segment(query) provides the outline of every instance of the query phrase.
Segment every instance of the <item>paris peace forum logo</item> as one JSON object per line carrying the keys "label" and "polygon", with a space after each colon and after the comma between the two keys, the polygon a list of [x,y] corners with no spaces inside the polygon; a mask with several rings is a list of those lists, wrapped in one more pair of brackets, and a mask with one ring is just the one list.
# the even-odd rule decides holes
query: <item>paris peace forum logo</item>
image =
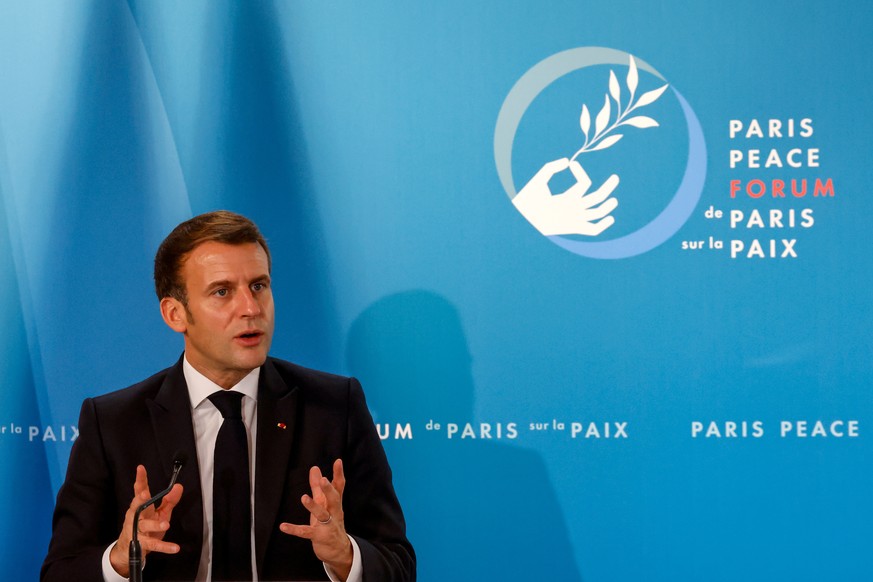
{"label": "paris peace forum logo", "polygon": [[512,204],[537,231],[559,246],[578,255],[601,259],[619,259],[639,255],[662,245],[686,223],[700,199],[706,175],[706,148],[700,123],[687,101],[651,64],[623,51],[600,47],[581,47],[560,52],[543,60],[526,72],[511,89],[499,112],[494,135],[494,153],[498,177]]}

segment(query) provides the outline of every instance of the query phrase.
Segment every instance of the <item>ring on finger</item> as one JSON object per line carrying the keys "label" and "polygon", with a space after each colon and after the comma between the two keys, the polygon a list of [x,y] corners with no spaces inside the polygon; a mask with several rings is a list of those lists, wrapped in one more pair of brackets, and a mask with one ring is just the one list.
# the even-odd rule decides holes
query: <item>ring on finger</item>
{"label": "ring on finger", "polygon": [[326,520],[323,520],[317,519],[318,523],[322,525],[326,525],[331,522],[332,518],[332,515],[328,514],[328,516]]}

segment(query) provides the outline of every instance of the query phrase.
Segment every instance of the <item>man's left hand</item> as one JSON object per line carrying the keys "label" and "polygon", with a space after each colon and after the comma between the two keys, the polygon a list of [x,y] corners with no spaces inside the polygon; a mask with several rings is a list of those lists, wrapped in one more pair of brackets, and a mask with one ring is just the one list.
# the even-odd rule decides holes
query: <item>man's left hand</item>
{"label": "man's left hand", "polygon": [[338,458],[333,464],[333,481],[329,481],[316,465],[310,469],[309,478],[312,495],[303,495],[300,500],[310,513],[310,525],[297,525],[284,522],[280,524],[280,530],[284,533],[307,539],[312,542],[314,552],[319,559],[326,564],[343,580],[347,579],[351,569],[353,560],[353,548],[344,527],[344,517],[342,505],[342,496],[345,485],[342,461]]}

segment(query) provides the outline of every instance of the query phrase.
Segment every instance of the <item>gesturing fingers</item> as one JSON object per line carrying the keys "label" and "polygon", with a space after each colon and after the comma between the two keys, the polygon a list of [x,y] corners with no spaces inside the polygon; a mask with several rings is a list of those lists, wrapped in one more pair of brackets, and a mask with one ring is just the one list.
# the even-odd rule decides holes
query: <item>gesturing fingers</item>
{"label": "gesturing fingers", "polygon": [[[322,488],[323,486],[324,478],[318,466],[313,466],[309,473],[310,487],[312,494],[312,499],[318,504],[323,506],[326,505],[326,500],[324,492]],[[307,505],[305,501],[303,505]],[[304,496],[305,499],[308,496]]]}
{"label": "gesturing fingers", "polygon": [[[138,521],[135,525],[144,552],[156,551],[167,553],[175,553],[180,550],[176,544],[161,541],[170,527],[170,521],[173,510],[181,499],[183,489],[182,485],[177,483],[161,501],[159,507],[151,506],[141,512]],[[138,466],[137,471],[137,476],[134,487],[136,493],[128,512],[131,516],[131,524],[138,508],[151,498],[146,471],[143,466]]]}
{"label": "gesturing fingers", "polygon": [[140,539],[144,539],[144,536],[148,536],[161,538],[170,526],[169,522],[163,519],[148,519],[140,518],[137,527]]}
{"label": "gesturing fingers", "polygon": [[163,541],[162,538],[156,537],[143,536],[139,539],[143,553],[145,554],[153,552],[172,554],[178,553],[181,550],[179,545],[171,542]]}
{"label": "gesturing fingers", "polygon": [[334,463],[333,468],[333,472],[334,478],[332,482],[333,486],[339,494],[341,500],[346,481],[344,473],[343,464],[341,459],[337,459]]}
{"label": "gesturing fingers", "polygon": [[143,498],[144,501],[149,499],[151,495],[149,490],[147,472],[143,465],[138,465],[136,471],[136,476],[134,484],[134,493],[137,498]]}
{"label": "gesturing fingers", "polygon": [[[332,517],[342,518],[342,495],[346,483],[341,459],[337,459],[333,465],[333,481],[330,481],[317,470],[310,473],[313,499],[317,505],[326,510],[327,514],[322,514],[318,507],[311,506],[304,502],[304,504],[322,525],[326,524]],[[319,477],[316,482],[315,477]]]}
{"label": "gesturing fingers", "polygon": [[134,485],[134,495],[127,510],[119,537],[110,552],[109,559],[114,570],[122,576],[128,576],[128,549],[132,536],[133,529],[137,529],[137,536],[144,555],[153,552],[174,554],[180,552],[180,547],[176,544],[162,540],[170,525],[169,521],[172,510],[181,498],[182,486],[177,484],[165,498],[164,502],[158,511],[152,506],[140,513],[138,523],[133,523],[140,506],[151,498],[146,469],[140,464],[136,470]]}
{"label": "gesturing fingers", "polygon": [[122,539],[126,538],[128,542],[131,529],[136,512],[140,506],[150,498],[145,469],[141,464],[137,469],[136,479],[134,485],[134,495],[125,516],[125,520],[122,535]]}
{"label": "gesturing fingers", "polygon": [[305,539],[313,539],[315,532],[315,527],[299,525],[284,522],[280,524],[280,531],[286,534]]}
{"label": "gesturing fingers", "polygon": [[313,527],[319,524],[325,525],[331,521],[331,514],[325,503],[320,503],[308,495],[303,495],[301,498],[301,502],[310,513],[311,516],[310,523]]}
{"label": "gesturing fingers", "polygon": [[301,502],[310,514],[310,521],[309,525],[301,525],[284,522],[280,524],[280,530],[284,533],[306,539],[313,540],[320,535],[319,532],[325,526],[335,527],[340,522],[334,522],[333,517],[328,509],[323,505],[316,502],[314,498],[305,494],[301,497]]}
{"label": "gesturing fingers", "polygon": [[310,514],[308,526],[283,522],[279,527],[283,533],[310,540],[316,556],[337,572],[345,571],[347,575],[352,563],[354,553],[350,539],[345,531],[342,504],[342,495],[345,485],[345,478],[341,461],[337,459],[333,466],[333,482],[324,477],[318,467],[311,467],[309,475],[311,495],[303,494],[300,501]]}
{"label": "gesturing fingers", "polygon": [[134,513],[143,503],[149,499],[149,495],[147,490],[134,494],[128,509],[127,515],[132,519]]}
{"label": "gesturing fingers", "polygon": [[183,486],[177,482],[167,495],[161,500],[160,505],[156,512],[163,519],[169,521],[173,510],[178,503],[180,502],[183,491]]}
{"label": "gesturing fingers", "polygon": [[310,522],[308,526],[285,523],[280,524],[280,530],[288,534],[307,539],[316,539],[319,535],[317,530],[328,529],[323,526],[329,526],[340,531],[344,531],[343,524],[342,494],[344,490],[346,481],[341,460],[337,459],[333,465],[333,481],[329,481],[316,465],[311,468],[309,474],[309,481],[312,495],[305,494],[301,496],[301,504],[310,512]]}

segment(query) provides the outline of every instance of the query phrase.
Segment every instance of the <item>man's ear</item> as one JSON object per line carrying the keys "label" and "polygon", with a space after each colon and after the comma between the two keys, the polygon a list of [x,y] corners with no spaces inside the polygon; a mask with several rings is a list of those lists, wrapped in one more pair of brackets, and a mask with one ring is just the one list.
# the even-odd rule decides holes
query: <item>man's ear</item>
{"label": "man's ear", "polygon": [[173,330],[180,333],[186,333],[188,325],[188,314],[184,305],[177,299],[170,297],[165,297],[160,302],[161,314],[166,324]]}

